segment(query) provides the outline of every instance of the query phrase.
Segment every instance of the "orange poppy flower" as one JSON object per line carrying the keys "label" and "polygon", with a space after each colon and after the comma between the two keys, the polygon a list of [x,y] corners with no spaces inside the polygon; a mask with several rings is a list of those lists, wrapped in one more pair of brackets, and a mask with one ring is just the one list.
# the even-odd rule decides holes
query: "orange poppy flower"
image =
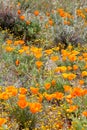
{"label": "orange poppy flower", "polygon": [[25,42],[24,40],[19,40],[19,42],[18,40],[19,44],[23,45]]}
{"label": "orange poppy flower", "polygon": [[17,12],[19,16],[21,14],[21,10],[19,10]]}
{"label": "orange poppy flower", "polygon": [[48,56],[49,55],[53,53],[53,50],[51,49],[47,49],[49,50],[45,50],[45,52]]}
{"label": "orange poppy flower", "polygon": [[51,59],[52,61],[56,61],[60,58],[57,56],[52,56]]}
{"label": "orange poppy flower", "polygon": [[87,71],[82,71],[81,75],[82,77],[86,77],[87,75]]}
{"label": "orange poppy flower", "polygon": [[34,15],[37,16],[39,15],[39,11],[37,9],[35,12],[34,10]]}
{"label": "orange poppy flower", "polygon": [[38,92],[38,97],[39,95],[38,99],[40,103],[41,103],[43,99],[43,95],[39,93]]}
{"label": "orange poppy flower", "polygon": [[0,127],[5,123],[6,123],[7,120],[4,118],[0,118]]}
{"label": "orange poppy flower", "polygon": [[21,94],[26,94],[27,93],[27,89],[23,87],[19,88],[20,95]]}
{"label": "orange poppy flower", "polygon": [[11,52],[15,49],[13,47],[7,46],[6,49],[7,52]]}
{"label": "orange poppy flower", "polygon": [[68,57],[71,62],[74,62],[76,60],[76,56],[75,55],[71,55]]}
{"label": "orange poppy flower", "polygon": [[64,95],[63,93],[59,92],[55,92],[54,95],[55,93],[54,98],[55,98],[59,100],[63,99]]}
{"label": "orange poppy flower", "polygon": [[83,89],[78,87],[73,88],[73,91],[71,92],[71,96],[74,98],[78,96],[82,96],[83,94]]}
{"label": "orange poppy flower", "polygon": [[33,55],[38,59],[42,57],[42,53],[41,52],[37,52]]}
{"label": "orange poppy flower", "polygon": [[8,44],[12,44],[12,40],[7,40],[6,43]]}
{"label": "orange poppy flower", "polygon": [[23,94],[19,94],[18,97],[19,100],[26,100],[26,96]]}
{"label": "orange poppy flower", "polygon": [[56,80],[53,79],[51,82],[52,86],[55,86],[56,84]]}
{"label": "orange poppy flower", "polygon": [[30,88],[30,92],[31,90],[32,94],[38,94],[39,88],[31,87]]}
{"label": "orange poppy flower", "polygon": [[42,107],[43,106],[39,103],[35,102],[36,103],[29,103],[29,105],[31,113],[35,114],[36,113],[40,111]]}
{"label": "orange poppy flower", "polygon": [[79,84],[82,85],[84,84],[84,80],[79,80]]}
{"label": "orange poppy flower", "polygon": [[69,76],[68,77],[67,76],[68,80],[72,80],[76,78],[76,75],[72,73],[67,75]]}
{"label": "orange poppy flower", "polygon": [[36,61],[36,65],[38,69],[43,65],[43,62],[39,61]]}
{"label": "orange poppy flower", "polygon": [[87,111],[83,111],[82,114],[83,115],[86,117],[87,117]]}
{"label": "orange poppy flower", "polygon": [[48,23],[51,25],[49,26],[53,26],[54,23],[53,20],[49,20]]}
{"label": "orange poppy flower", "polygon": [[45,96],[46,100],[50,101],[51,100],[54,98],[55,94],[50,94],[44,93],[44,98]]}
{"label": "orange poppy flower", "polygon": [[78,68],[78,66],[77,65],[73,65],[73,70],[77,70]]}
{"label": "orange poppy flower", "polygon": [[50,83],[46,83],[45,85],[45,89],[48,90],[51,86],[51,84]]}
{"label": "orange poppy flower", "polygon": [[83,60],[83,56],[78,56],[78,58],[80,61]]}
{"label": "orange poppy flower", "polygon": [[25,16],[21,15],[20,18],[23,22],[25,20]]}
{"label": "orange poppy flower", "polygon": [[17,103],[19,107],[23,109],[27,107],[28,106],[28,102],[25,100],[19,100]]}
{"label": "orange poppy flower", "polygon": [[30,25],[31,22],[30,21],[26,21],[26,24],[29,25]]}
{"label": "orange poppy flower", "polygon": [[17,67],[20,63],[18,59],[17,59],[15,63]]}
{"label": "orange poppy flower", "polygon": [[67,66],[67,70],[69,71],[73,69],[72,68],[71,66]]}
{"label": "orange poppy flower", "polygon": [[72,88],[70,87],[72,86],[64,85],[63,87],[65,92],[70,92]]}
{"label": "orange poppy flower", "polygon": [[77,110],[78,108],[78,106],[74,105],[73,105],[68,108],[70,109],[67,109],[67,112],[73,112]]}
{"label": "orange poppy flower", "polygon": [[9,94],[7,92],[3,92],[2,94],[1,92],[0,98],[6,100],[10,99],[9,98]]}

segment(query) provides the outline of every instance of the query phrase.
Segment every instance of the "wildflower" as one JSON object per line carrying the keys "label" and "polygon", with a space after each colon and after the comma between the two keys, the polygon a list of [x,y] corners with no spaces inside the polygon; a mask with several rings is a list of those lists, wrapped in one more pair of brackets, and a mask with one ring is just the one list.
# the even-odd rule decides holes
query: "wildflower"
{"label": "wildflower", "polygon": [[17,59],[15,63],[17,67],[20,63],[18,59]]}
{"label": "wildflower", "polygon": [[30,21],[26,21],[26,24],[29,25],[30,25],[31,22]]}
{"label": "wildflower", "polygon": [[53,26],[53,22],[54,24],[53,20],[49,20],[50,27],[51,26]]}
{"label": "wildflower", "polygon": [[42,53],[41,52],[37,52],[33,55],[38,59],[42,57]]}
{"label": "wildflower", "polygon": [[47,101],[48,100],[49,101],[53,99],[54,98],[54,94],[50,94],[44,93],[44,95]]}
{"label": "wildflower", "polygon": [[28,106],[28,102],[26,100],[22,100],[20,99],[17,103],[19,107],[23,109],[27,107]]}
{"label": "wildflower", "polygon": [[38,94],[39,88],[31,87],[30,86],[30,91],[34,94]]}
{"label": "wildflower", "polygon": [[13,47],[7,46],[6,49],[7,52],[11,52],[15,49]]}
{"label": "wildflower", "polygon": [[65,85],[63,87],[65,92],[70,92],[71,90],[71,86]]}
{"label": "wildflower", "polygon": [[49,16],[50,16],[50,13],[46,12],[46,15]]}
{"label": "wildflower", "polygon": [[78,106],[74,105],[70,106],[69,109],[67,109],[67,112],[73,112],[77,110]]}
{"label": "wildflower", "polygon": [[35,114],[36,113],[40,111],[42,107],[43,106],[39,103],[35,102],[36,103],[29,103],[29,105],[31,113]]}
{"label": "wildflower", "polygon": [[76,56],[75,55],[71,55],[68,57],[71,62],[74,62],[76,60]]}
{"label": "wildflower", "polygon": [[55,98],[59,100],[63,99],[64,95],[63,93],[59,92],[55,92],[54,95],[55,93],[54,98]]}
{"label": "wildflower", "polygon": [[26,96],[23,94],[19,94],[18,97],[19,100],[26,100]]}
{"label": "wildflower", "polygon": [[38,69],[43,65],[43,62],[39,61],[38,62],[37,60],[36,65]]}
{"label": "wildflower", "polygon": [[39,11],[37,9],[35,12],[34,10],[34,15],[37,16],[39,15]]}
{"label": "wildflower", "polygon": [[3,92],[2,94],[1,92],[0,98],[6,100],[10,99],[9,98],[9,96],[7,92]]}
{"label": "wildflower", "polygon": [[71,104],[73,103],[72,99],[72,95],[70,94],[65,97],[67,102]]}
{"label": "wildflower", "polygon": [[45,52],[48,56],[49,55],[53,53],[52,49],[47,49],[49,50],[45,50]]}
{"label": "wildflower", "polygon": [[7,94],[8,92],[9,97],[14,96],[16,96],[18,92],[17,88],[16,88],[13,86],[8,86],[6,89]]}
{"label": "wildflower", "polygon": [[72,80],[76,78],[76,75],[72,73],[67,75],[69,76],[68,77],[67,76],[68,80]]}
{"label": "wildflower", "polygon": [[51,59],[52,61],[56,61],[60,58],[57,56],[52,56]]}
{"label": "wildflower", "polygon": [[24,49],[20,49],[19,51],[18,49],[19,54],[20,54],[24,53]]}
{"label": "wildflower", "polygon": [[70,21],[68,21],[64,20],[64,24],[66,25],[70,25]]}
{"label": "wildflower", "polygon": [[78,56],[78,58],[80,61],[83,60],[83,56]]}
{"label": "wildflower", "polygon": [[7,40],[6,43],[8,44],[12,44],[12,40]]}
{"label": "wildflower", "polygon": [[51,84],[50,83],[46,83],[45,86],[46,90],[48,90],[51,86]]}
{"label": "wildflower", "polygon": [[78,87],[73,88],[73,91],[71,93],[71,95],[73,98],[78,96],[82,96],[83,94],[83,89]]}
{"label": "wildflower", "polygon": [[17,12],[19,16],[21,14],[21,10],[19,10]]}
{"label": "wildflower", "polygon": [[0,118],[0,127],[5,123],[6,123],[7,120],[4,118]]}
{"label": "wildflower", "polygon": [[87,111],[83,111],[82,114],[83,115],[86,117],[87,117]]}
{"label": "wildflower", "polygon": [[67,70],[69,71],[73,69],[72,68],[71,66],[67,66]]}
{"label": "wildflower", "polygon": [[78,66],[77,65],[73,65],[73,70],[77,70],[78,68]]}
{"label": "wildflower", "polygon": [[67,73],[63,73],[62,76],[65,80],[66,79],[68,78],[68,74]]}
{"label": "wildflower", "polygon": [[20,18],[23,22],[25,20],[25,16],[21,15]]}
{"label": "wildflower", "polygon": [[61,66],[60,69],[61,72],[65,72],[67,69],[67,67],[63,66]]}
{"label": "wildflower", "polygon": [[82,77],[86,77],[87,75],[87,71],[82,71],[81,75]]}
{"label": "wildflower", "polygon": [[83,53],[83,57],[86,58],[87,58],[87,53],[85,53],[87,52]]}
{"label": "wildflower", "polygon": [[19,44],[23,45],[25,43],[24,40],[19,40],[19,42],[18,40]]}
{"label": "wildflower", "polygon": [[43,95],[39,93],[38,94],[38,98],[39,102],[42,102],[43,98]]}
{"label": "wildflower", "polygon": [[56,67],[54,71],[56,72],[54,73],[59,73],[60,71],[60,67]]}
{"label": "wildflower", "polygon": [[19,88],[20,95],[21,94],[26,94],[27,93],[27,89],[23,87]]}
{"label": "wildflower", "polygon": [[55,86],[56,82],[54,79],[51,81],[52,86]]}
{"label": "wildflower", "polygon": [[82,85],[84,84],[84,80],[79,80],[79,84]]}

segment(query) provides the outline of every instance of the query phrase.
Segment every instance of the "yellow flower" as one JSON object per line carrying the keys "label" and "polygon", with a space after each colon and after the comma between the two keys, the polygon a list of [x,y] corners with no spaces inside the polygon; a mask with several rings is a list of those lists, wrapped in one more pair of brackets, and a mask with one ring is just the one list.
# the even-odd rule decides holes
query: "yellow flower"
{"label": "yellow flower", "polygon": [[24,53],[24,49],[21,49],[18,51],[19,53],[20,54]]}
{"label": "yellow flower", "polygon": [[87,71],[83,71],[81,74],[82,77],[86,77],[87,75]]}

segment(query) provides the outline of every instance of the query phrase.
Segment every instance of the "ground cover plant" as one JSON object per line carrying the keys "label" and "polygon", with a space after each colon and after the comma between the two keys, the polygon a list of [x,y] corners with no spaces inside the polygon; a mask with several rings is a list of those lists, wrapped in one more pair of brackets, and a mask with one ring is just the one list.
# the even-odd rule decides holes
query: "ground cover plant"
{"label": "ground cover plant", "polygon": [[0,130],[87,130],[87,4],[86,0],[83,1],[77,0],[72,1],[71,3],[67,0],[62,0],[62,2],[59,0],[47,0],[49,1],[44,0],[40,1],[40,0],[35,1],[35,0],[6,0],[0,2],[0,66]]}

